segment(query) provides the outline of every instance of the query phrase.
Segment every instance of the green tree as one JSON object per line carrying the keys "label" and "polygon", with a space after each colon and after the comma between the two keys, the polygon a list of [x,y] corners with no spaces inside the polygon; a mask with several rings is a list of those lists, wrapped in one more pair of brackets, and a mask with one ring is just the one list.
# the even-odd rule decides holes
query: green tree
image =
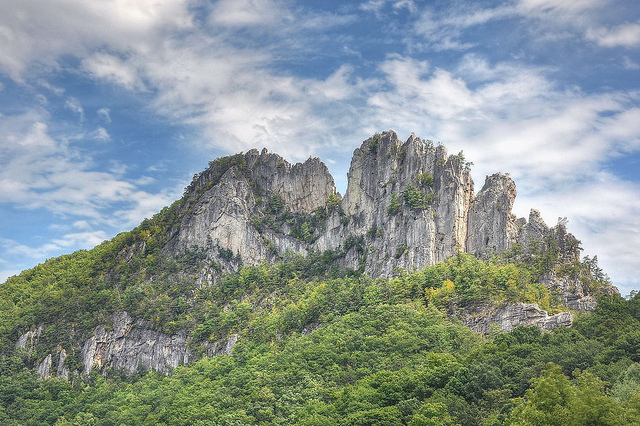
{"label": "green tree", "polygon": [[387,207],[387,211],[388,215],[392,216],[400,212],[402,207],[401,203],[400,203],[398,195],[395,193],[393,194],[392,195],[391,200],[389,206]]}
{"label": "green tree", "polygon": [[564,425],[568,426],[591,425],[615,425],[620,424],[619,405],[604,392],[604,383],[589,373],[579,373],[575,383],[573,383],[562,373],[562,369],[556,365],[550,364],[543,373],[542,377],[532,380],[533,388],[527,391],[524,399],[516,406],[510,419],[510,424],[519,425]]}

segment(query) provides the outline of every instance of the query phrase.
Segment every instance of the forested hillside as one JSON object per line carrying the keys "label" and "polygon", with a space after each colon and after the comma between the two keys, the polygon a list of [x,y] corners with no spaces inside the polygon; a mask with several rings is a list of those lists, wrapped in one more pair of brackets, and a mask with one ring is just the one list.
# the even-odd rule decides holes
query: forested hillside
{"label": "forested hillside", "polygon": [[115,425],[154,424],[179,425],[301,424],[306,425],[588,425],[640,424],[640,296],[623,299],[593,258],[580,258],[580,243],[561,222],[549,228],[534,209],[527,220],[510,214],[516,194],[515,183],[505,174],[490,175],[477,195],[462,153],[448,157],[445,148],[413,136],[403,144],[392,131],[368,138],[355,152],[345,197],[338,195],[326,167],[317,158],[293,166],[277,155],[254,150],[212,161],[208,169],[196,175],[182,197],[137,227],[93,248],[49,260],[0,284],[0,424]]}
{"label": "forested hillside", "polygon": [[[548,303],[551,299],[544,287],[530,283],[527,268],[498,259],[486,263],[463,253],[446,262],[392,279],[370,279],[366,275],[332,269],[330,259],[293,257],[274,265],[245,266],[237,273],[227,275],[218,286],[193,290],[193,297],[183,303],[179,294],[189,290],[167,284],[144,290],[150,301],[125,306],[137,314],[157,318],[159,328],[192,327],[194,351],[201,341],[236,334],[243,335],[230,355],[216,355],[176,369],[169,375],[149,371],[130,376],[111,370],[105,377],[94,372],[85,377],[39,379],[31,367],[38,354],[36,350],[12,349],[11,334],[6,334],[0,373],[1,424],[184,424],[221,425],[254,424],[363,425],[516,424],[638,424],[640,416],[640,297],[603,296],[595,312],[579,316],[571,328],[559,328],[548,334],[535,327],[520,327],[509,333],[481,336],[446,314],[448,302],[473,303],[490,298],[501,302],[514,298]],[[76,316],[94,324],[118,303],[130,303],[127,289],[78,288],[72,281],[58,291],[68,295],[57,300],[39,277],[41,289],[17,286],[18,280],[58,273],[61,261],[80,267],[85,256],[106,256],[106,247],[51,261],[12,280],[2,287],[5,306],[30,293],[35,306],[31,315],[58,304],[57,310],[45,315]],[[23,307],[17,317],[2,316],[4,332],[31,313]],[[95,271],[84,271],[87,280]]]}

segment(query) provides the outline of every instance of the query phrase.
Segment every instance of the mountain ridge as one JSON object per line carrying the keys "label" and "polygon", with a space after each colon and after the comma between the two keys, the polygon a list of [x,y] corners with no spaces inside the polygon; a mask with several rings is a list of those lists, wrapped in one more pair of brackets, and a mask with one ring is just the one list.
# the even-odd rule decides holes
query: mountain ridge
{"label": "mountain ridge", "polygon": [[[255,274],[241,265],[283,262],[297,274],[308,274],[307,269],[368,276],[372,278],[407,280],[413,297],[424,298],[423,283],[416,287],[411,281],[431,279],[407,274],[447,261],[443,270],[435,269],[437,278],[427,285],[427,302],[442,307],[477,332],[509,331],[521,324],[546,329],[571,325],[574,314],[559,310],[592,311],[598,294],[617,292],[597,266],[596,259],[581,262],[579,242],[561,222],[550,229],[533,209],[528,220],[518,219],[510,212],[517,193],[514,181],[504,173],[489,175],[477,195],[463,154],[448,155],[445,147],[413,136],[403,143],[392,130],[368,138],[354,152],[344,198],[337,193],[330,171],[318,158],[292,165],[277,154],[254,150],[213,160],[207,169],[195,176],[181,198],[133,230],[81,255],[84,275],[73,271],[55,272],[48,283],[54,287],[35,302],[44,312],[26,304],[26,315],[8,331],[16,347],[29,353],[41,377],[122,370],[129,374],[148,369],[165,372],[206,355],[229,354],[241,337],[233,324],[224,326],[217,333],[205,332],[207,321],[216,323],[260,288],[236,295],[233,273]],[[74,305],[68,300],[50,301],[51,294],[61,298],[54,286],[73,282],[72,294],[92,282],[88,295],[77,293],[80,316],[60,307]],[[490,291],[451,276],[457,270],[471,269],[474,281],[493,280],[496,274],[506,277]],[[219,307],[209,313],[196,296],[208,293],[239,296],[215,302]],[[528,267],[527,273],[504,266],[484,266],[466,255],[503,264],[516,261]],[[253,301],[250,309],[263,309],[273,303],[269,292]],[[36,268],[20,275],[41,285]],[[304,319],[299,325],[300,331],[316,329],[319,325]],[[553,316],[537,305],[540,301],[554,309]],[[96,306],[88,317],[84,306]],[[72,256],[54,262],[74,261]],[[242,284],[252,290],[256,283]]]}
{"label": "mountain ridge", "polygon": [[[387,131],[365,140],[354,152],[345,195],[340,198],[328,169],[319,159],[309,159],[305,162],[292,165],[277,154],[254,150],[247,152],[239,164],[232,164],[221,177],[218,163],[196,176],[185,192],[198,213],[185,216],[167,246],[167,252],[181,252],[195,247],[208,253],[213,260],[220,261],[219,249],[230,250],[244,262],[272,261],[288,250],[303,254],[313,251],[339,250],[349,246],[340,262],[351,269],[362,268],[371,277],[391,277],[398,268],[418,270],[449,258],[461,251],[483,258],[510,251],[521,257],[536,251],[549,253],[551,263],[580,262],[580,242],[560,223],[553,227],[546,226],[538,210],[532,209],[528,219],[515,217],[511,211],[517,192],[515,183],[507,174],[497,173],[487,176],[481,190],[476,195],[468,164],[462,154],[448,155],[445,147],[412,135],[403,144],[393,131]],[[578,279],[563,285],[563,300],[568,307],[580,310],[592,302],[581,298],[589,296]],[[557,277],[547,273],[545,280],[550,286]],[[208,187],[203,194],[199,188]]]}

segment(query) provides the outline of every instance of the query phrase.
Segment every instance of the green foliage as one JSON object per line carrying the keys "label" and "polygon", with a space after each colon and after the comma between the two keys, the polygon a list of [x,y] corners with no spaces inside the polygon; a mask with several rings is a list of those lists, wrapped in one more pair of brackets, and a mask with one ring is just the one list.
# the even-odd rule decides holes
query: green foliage
{"label": "green foliage", "polygon": [[394,193],[392,196],[389,206],[387,207],[387,211],[388,215],[392,216],[395,215],[401,211],[402,207],[402,206],[399,199],[398,194]]}
{"label": "green foliage", "polygon": [[233,251],[229,249],[219,247],[218,250],[218,255],[221,259],[229,261],[233,259],[234,255]]}
{"label": "green foliage", "polygon": [[410,208],[418,210],[427,208],[433,199],[434,195],[433,192],[424,193],[420,189],[416,188],[413,184],[409,183],[403,192],[404,201]]}
{"label": "green foliage", "polygon": [[348,252],[352,247],[357,246],[361,251],[363,248],[364,242],[364,238],[362,237],[363,236],[357,237],[353,235],[348,235],[343,244],[343,248],[344,252]]}
{"label": "green foliage", "polygon": [[327,198],[326,203],[326,207],[328,211],[332,211],[336,209],[340,204],[341,198],[337,195],[339,194],[330,194]]}
{"label": "green foliage", "polygon": [[375,133],[368,141],[369,141],[369,147],[368,145],[369,153],[376,155],[379,145],[380,134],[379,133]]}
{"label": "green foliage", "polygon": [[403,255],[408,253],[408,247],[405,245],[401,245],[397,247],[396,246],[396,251],[393,258],[398,259],[403,256]]}
{"label": "green foliage", "polygon": [[379,228],[375,226],[372,226],[367,232],[367,237],[370,238],[374,239],[383,236],[384,229],[383,228]]}
{"label": "green foliage", "polygon": [[434,180],[433,175],[432,175],[428,172],[423,172],[425,173],[418,174],[416,178],[417,178],[419,185],[424,188],[428,187],[432,187]]}
{"label": "green foliage", "polygon": [[278,232],[282,232],[282,228],[289,227],[289,235],[303,242],[312,243],[324,229],[325,223],[328,213],[337,209],[340,211],[340,198],[334,194],[330,195],[327,199],[325,207],[319,207],[310,214],[306,214],[297,212],[293,212],[285,205],[284,201],[280,195],[276,193],[269,198],[260,215],[253,216],[249,221],[258,232],[262,233],[266,227]]}
{"label": "green foliage", "polygon": [[629,407],[618,403],[605,393],[605,383],[589,373],[578,373],[577,378],[573,383],[563,374],[560,367],[550,364],[540,378],[532,380],[533,388],[527,391],[525,398],[516,406],[509,422],[513,424],[524,425],[585,425],[589,424],[608,425],[635,424],[640,419],[637,415],[637,408],[630,410]]}
{"label": "green foliage", "polygon": [[546,309],[558,307],[551,304],[551,299],[548,289],[542,285],[532,282],[532,275],[525,269],[512,264],[503,265],[489,262],[484,262],[468,254],[460,253],[445,262],[427,268],[415,274],[421,274],[427,289],[426,295],[428,300],[439,306],[444,306],[449,299],[454,299],[459,303],[464,305],[481,301],[489,301],[495,303],[523,301],[533,303],[538,303]]}
{"label": "green foliage", "polygon": [[275,193],[269,198],[268,203],[268,212],[274,214],[279,213],[284,206],[284,202],[281,196],[277,193]]}
{"label": "green foliage", "polygon": [[[337,260],[349,250],[364,253],[365,236],[349,236],[339,251],[311,252],[307,257],[286,253],[278,263],[241,266],[238,272],[219,277],[213,286],[198,287],[192,276],[206,259],[203,252],[191,250],[171,260],[142,246],[171,227],[167,211],[159,218],[150,219],[133,232],[122,234],[94,249],[51,260],[8,280],[0,289],[0,423],[5,424],[110,424],[291,424],[322,425],[381,424],[442,425],[551,424],[561,418],[565,424],[638,424],[640,420],[640,357],[640,297],[603,296],[595,312],[577,317],[573,328],[543,334],[539,329],[520,327],[511,332],[482,338],[445,315],[444,311],[473,303],[531,301],[556,310],[547,288],[533,281],[533,271],[502,259],[484,262],[464,253],[420,271],[405,272],[392,279],[372,279],[354,271],[340,269]],[[32,368],[47,353],[54,353],[61,343],[69,354],[69,365],[78,365],[77,342],[86,339],[95,325],[108,324],[111,313],[122,309],[168,333],[187,332],[193,353],[203,353],[208,345],[236,332],[240,337],[232,354],[202,360],[176,370],[169,376],[150,372],[132,378],[91,376],[70,381],[37,379]],[[45,325],[39,344],[32,352],[14,349],[17,337],[39,323]]]}

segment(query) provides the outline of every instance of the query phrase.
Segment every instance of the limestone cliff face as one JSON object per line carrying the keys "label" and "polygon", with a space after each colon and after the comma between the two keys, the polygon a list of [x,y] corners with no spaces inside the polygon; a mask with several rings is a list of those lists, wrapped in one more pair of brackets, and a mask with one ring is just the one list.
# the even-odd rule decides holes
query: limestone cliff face
{"label": "limestone cliff face", "polygon": [[[169,256],[196,249],[205,252],[208,260],[221,266],[218,271],[205,271],[201,276],[204,284],[211,284],[217,274],[235,270],[240,263],[254,263],[262,260],[273,261],[288,251],[305,254],[311,250],[322,251],[326,250],[345,251],[339,262],[348,267],[361,270],[374,277],[389,277],[397,268],[418,269],[446,259],[462,250],[482,258],[507,251],[521,258],[547,252],[557,263],[580,260],[578,242],[561,223],[552,228],[546,225],[537,210],[532,210],[528,219],[517,219],[511,211],[517,193],[515,183],[508,175],[497,173],[487,177],[482,188],[476,196],[468,165],[461,155],[448,155],[444,146],[436,146],[413,135],[403,143],[392,130],[365,140],[354,152],[348,176],[348,187],[338,206],[331,208],[327,203],[332,196],[335,204],[339,200],[333,180],[326,166],[317,159],[310,159],[303,163],[292,165],[277,154],[256,150],[212,162],[211,167],[195,177],[186,191],[180,224],[173,231],[163,252]],[[557,276],[541,277],[550,287],[559,289],[576,308],[593,308],[592,301],[579,302],[581,298],[590,297],[589,290],[568,291],[576,288],[575,282],[562,284]],[[304,234],[294,232],[294,219],[306,220],[315,227]]]}
{"label": "limestone cliff face", "polygon": [[551,330],[558,327],[569,326],[573,323],[573,314],[567,312],[563,312],[551,315],[534,304],[524,303],[514,303],[505,305],[500,307],[492,306],[478,306],[453,313],[454,315],[459,317],[465,325],[478,332],[483,334],[487,334],[495,332],[507,332],[511,331],[518,326],[535,326],[543,330]]}
{"label": "limestone cliff face", "polygon": [[[349,172],[347,189],[337,208],[329,209],[326,201],[337,192],[326,166],[315,158],[301,164],[291,165],[278,155],[254,150],[248,152],[232,167],[221,169],[218,163],[196,177],[187,192],[192,199],[192,206],[167,246],[166,253],[174,254],[195,247],[205,250],[210,259],[217,260],[224,266],[223,271],[234,270],[235,262],[218,255],[222,249],[246,263],[275,259],[288,251],[305,254],[311,250],[343,252],[340,261],[343,266],[361,270],[373,277],[390,277],[398,268],[419,269],[447,259],[461,250],[483,258],[508,251],[513,258],[525,260],[542,254],[552,264],[572,263],[580,259],[579,241],[567,232],[562,222],[552,228],[546,225],[537,210],[532,210],[528,219],[514,217],[512,209],[517,192],[515,183],[507,174],[497,173],[486,177],[483,187],[476,196],[468,165],[462,155],[448,155],[444,146],[436,146],[413,135],[403,143],[393,131],[387,131],[365,140],[354,152]],[[584,280],[570,274],[561,276],[552,272],[538,278],[557,294],[565,304],[576,310],[589,310],[595,307],[594,293],[582,284]],[[325,215],[314,219],[315,227],[305,239],[293,232],[290,218],[277,223],[276,211],[270,204],[275,196],[284,210],[312,218],[320,209]]]}
{"label": "limestone cliff face", "polygon": [[[75,374],[89,375],[93,370],[105,375],[109,370],[118,370],[128,374],[150,370],[166,372],[199,358],[190,351],[187,345],[188,337],[185,332],[172,335],[159,332],[153,329],[149,323],[143,320],[133,320],[126,311],[113,313],[110,323],[95,328],[90,338],[80,345],[80,361],[83,366],[82,371],[74,371]],[[36,365],[36,370],[41,378],[57,377],[62,378],[69,378],[71,368],[66,364],[67,351],[59,346],[56,352],[46,354]],[[238,339],[238,334],[233,334],[221,341],[212,343],[203,348],[208,357],[231,353]],[[42,326],[37,329],[21,335],[16,345],[29,351],[37,345],[37,341],[42,331]]]}
{"label": "limestone cliff face", "polygon": [[186,334],[168,335],[150,329],[143,321],[139,320],[134,323],[131,317],[125,312],[118,312],[113,315],[111,327],[109,331],[103,325],[96,328],[92,337],[87,340],[82,347],[81,358],[84,368],[84,373],[87,374],[94,370],[104,373],[106,368],[121,370],[130,373],[152,369],[156,371],[167,371],[190,361],[192,356],[186,345]]}
{"label": "limestone cliff face", "polygon": [[250,177],[264,195],[270,195],[277,194],[281,197],[284,204],[293,211],[305,213],[310,213],[319,207],[324,207],[328,196],[336,193],[334,181],[326,165],[317,158],[310,158],[303,163],[292,165],[278,155],[269,153],[264,149],[259,155],[257,150],[251,150],[245,156],[247,167],[250,172]]}
{"label": "limestone cliff face", "polygon": [[275,242],[278,254],[289,250],[302,253],[307,246],[284,232],[275,233],[267,228],[265,236],[257,229],[252,220],[263,216],[268,201],[274,197],[288,210],[307,214],[320,207],[324,207],[329,196],[336,193],[334,182],[326,166],[316,158],[293,166],[277,154],[272,154],[264,150],[260,153],[256,150],[251,150],[225,170],[215,162],[210,168],[197,177],[187,190],[187,195],[194,194],[188,205],[190,210],[179,225],[178,231],[165,250],[169,254],[195,249],[205,250],[210,256],[219,258],[231,270],[234,266],[228,256],[218,254],[223,251],[237,257],[238,262],[253,263],[274,257],[273,249],[264,241]]}
{"label": "limestone cliff face", "polygon": [[466,251],[477,256],[495,253],[510,249],[516,240],[518,233],[515,216],[511,212],[515,198],[517,194],[515,182],[505,174],[497,173],[487,177],[483,187],[471,204],[468,216],[468,233],[466,245]]}
{"label": "limestone cliff face", "polygon": [[365,263],[365,273],[374,276],[390,276],[396,268],[422,268],[449,257],[465,246],[467,227],[466,217],[473,192],[473,182],[462,159],[454,156],[448,157],[444,146],[432,147],[413,135],[403,144],[394,132],[388,131],[366,141],[354,153],[348,177],[348,187],[341,207],[349,221],[337,230],[334,221],[328,227],[328,232],[321,236],[315,247],[320,250],[336,248],[340,243],[339,239],[349,235],[363,237],[368,248]]}

